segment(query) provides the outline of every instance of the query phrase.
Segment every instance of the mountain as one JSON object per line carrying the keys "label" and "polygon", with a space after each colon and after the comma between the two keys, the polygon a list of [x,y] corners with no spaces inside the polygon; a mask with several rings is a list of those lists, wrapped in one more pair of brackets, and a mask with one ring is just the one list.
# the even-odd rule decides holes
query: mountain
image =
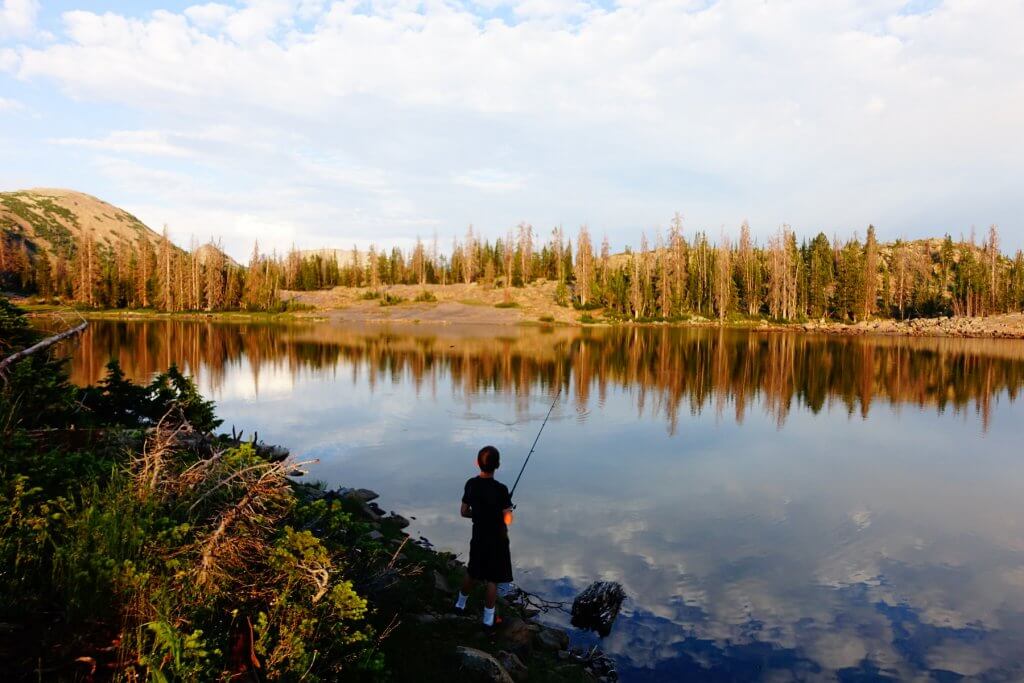
{"label": "mountain", "polygon": [[144,239],[156,246],[161,236],[130,213],[87,194],[65,189],[38,188],[27,190],[0,193],[0,230],[7,241],[21,242],[27,246],[30,253],[46,252],[51,257],[71,258],[75,250],[75,244],[91,232],[99,248],[112,250],[118,242],[125,241],[133,245]]}

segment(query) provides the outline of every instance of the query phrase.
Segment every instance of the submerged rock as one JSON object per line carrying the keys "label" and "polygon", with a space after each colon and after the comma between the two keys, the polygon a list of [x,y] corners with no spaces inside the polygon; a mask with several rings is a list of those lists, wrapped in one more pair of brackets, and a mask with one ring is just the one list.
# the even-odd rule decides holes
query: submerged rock
{"label": "submerged rock", "polygon": [[575,598],[571,609],[572,618],[571,622],[575,627],[596,631],[602,638],[608,635],[626,596],[624,590],[619,582],[596,581],[589,586]]}

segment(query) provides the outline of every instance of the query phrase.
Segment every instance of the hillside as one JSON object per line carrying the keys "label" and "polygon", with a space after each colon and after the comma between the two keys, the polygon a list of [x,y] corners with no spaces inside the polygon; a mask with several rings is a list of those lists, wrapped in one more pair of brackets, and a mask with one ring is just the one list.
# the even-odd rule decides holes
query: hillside
{"label": "hillside", "polygon": [[37,188],[35,189],[0,193],[0,224],[4,237],[24,243],[32,254],[44,251],[52,257],[70,258],[74,254],[76,242],[91,232],[98,245],[111,250],[120,240],[133,244],[144,239],[155,245],[161,237],[130,213],[87,194],[64,189]]}

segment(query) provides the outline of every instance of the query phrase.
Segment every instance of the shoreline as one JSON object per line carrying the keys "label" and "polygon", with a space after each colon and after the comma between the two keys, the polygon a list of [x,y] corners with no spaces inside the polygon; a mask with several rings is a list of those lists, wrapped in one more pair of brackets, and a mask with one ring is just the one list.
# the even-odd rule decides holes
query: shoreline
{"label": "shoreline", "polygon": [[[536,620],[540,612],[514,596],[498,596],[498,609],[503,621],[493,634],[484,634],[480,624],[483,587],[477,586],[473,591],[466,614],[456,614],[452,607],[460,581],[466,570],[464,562],[451,552],[437,549],[423,535],[415,539],[406,531],[411,522],[393,511],[386,512],[378,506],[379,493],[368,489],[341,486],[331,491],[313,483],[291,480],[292,492],[299,500],[341,504],[344,510],[369,528],[365,537],[393,554],[391,564],[416,598],[405,600],[394,618],[401,617],[383,646],[385,652],[401,652],[412,658],[417,657],[416,647],[429,648],[437,659],[434,663],[448,669],[447,673],[460,675],[459,680],[475,680],[505,683],[530,680],[614,682],[618,680],[614,662],[599,649],[589,650],[571,646],[569,632]],[[421,567],[421,573],[405,573],[410,566]],[[436,680],[425,672],[420,672],[423,680]]]}
{"label": "shoreline", "polygon": [[1024,313],[1003,314],[983,317],[942,317],[901,320],[878,318],[854,323],[833,321],[781,322],[766,319],[721,321],[699,317],[676,321],[649,321],[611,320],[595,317],[592,321],[527,319],[515,308],[494,309],[498,315],[479,315],[479,306],[454,302],[433,303],[403,303],[374,310],[370,307],[323,308],[305,311],[268,312],[228,311],[205,312],[199,311],[175,312],[129,309],[84,310],[48,305],[21,304],[33,318],[59,314],[76,314],[88,320],[176,320],[230,322],[339,323],[462,326],[487,326],[552,328],[663,327],[683,329],[713,328],[777,332],[791,332],[840,336],[929,337],[945,338],[1024,339]]}

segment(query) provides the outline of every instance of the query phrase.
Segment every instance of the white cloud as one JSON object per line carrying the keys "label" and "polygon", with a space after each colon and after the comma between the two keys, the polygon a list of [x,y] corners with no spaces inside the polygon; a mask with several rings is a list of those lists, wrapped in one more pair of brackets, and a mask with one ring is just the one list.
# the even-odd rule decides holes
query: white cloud
{"label": "white cloud", "polygon": [[525,179],[518,175],[495,169],[478,169],[459,174],[452,179],[454,183],[479,190],[491,192],[505,192],[522,189],[525,183]]}
{"label": "white cloud", "polygon": [[3,0],[0,10],[0,38],[9,37],[24,37],[29,35],[33,32],[37,15],[39,10],[39,4],[37,0]]}
{"label": "white cloud", "polygon": [[50,141],[55,144],[77,146],[113,152],[128,153],[161,156],[182,157],[190,156],[191,152],[187,149],[171,142],[165,133],[158,131],[115,131],[101,139],[75,138],[57,138]]}
{"label": "white cloud", "polygon": [[[621,241],[643,226],[664,225],[675,209],[686,211],[692,226],[717,230],[748,218],[763,236],[784,220],[801,230],[852,231],[874,221],[884,238],[1000,222],[1009,244],[1024,242],[1024,202],[1013,191],[1024,147],[1018,128],[1024,109],[1024,56],[1016,46],[1024,5],[1012,0],[949,0],[924,13],[904,14],[903,0],[767,3],[760,0],[621,2],[607,8],[571,0],[475,3],[382,1],[371,4],[255,0],[240,6],[212,3],[138,17],[75,11],[63,14],[64,31],[53,44],[4,52],[0,67],[25,81],[54,84],[84,107],[111,102],[141,129],[175,130],[178,137],[139,140],[110,129],[64,135],[57,117],[51,137],[110,152],[152,155],[151,167],[188,159],[204,165],[208,182],[230,193],[271,183],[304,196],[316,185],[316,200],[350,216],[361,236],[378,237],[383,224],[388,238],[407,239],[404,226],[434,225],[457,233],[471,221],[497,234],[522,219],[538,225],[584,223]],[[252,145],[194,137],[217,127],[240,129]],[[484,7],[510,19],[483,19],[469,8]],[[326,233],[333,226],[319,219],[301,232]]]}
{"label": "white cloud", "polygon": [[22,111],[26,108],[22,103],[16,100],[8,98],[0,97],[0,112],[15,112]]}

